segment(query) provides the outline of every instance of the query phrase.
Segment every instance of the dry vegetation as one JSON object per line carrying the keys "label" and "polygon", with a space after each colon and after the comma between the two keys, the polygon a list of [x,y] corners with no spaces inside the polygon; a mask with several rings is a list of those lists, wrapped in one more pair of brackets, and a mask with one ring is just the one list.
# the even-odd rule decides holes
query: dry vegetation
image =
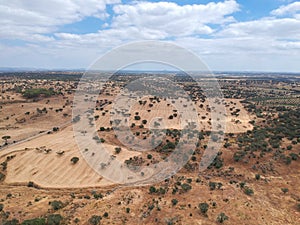
{"label": "dry vegetation", "polygon": [[[225,98],[223,103],[226,109],[226,128],[223,146],[215,159],[208,169],[199,173],[199,162],[206,148],[211,127],[210,114],[213,109],[209,108],[207,99],[203,97],[193,84],[181,77],[174,79],[191,93],[199,119],[198,143],[195,151],[185,166],[175,175],[161,182],[151,186],[133,187],[115,184],[97,174],[85,161],[75,141],[72,123],[73,97],[77,82],[69,79],[24,79],[10,77],[1,81],[0,124],[1,147],[0,154],[0,224],[187,224],[300,224],[300,211],[299,170],[300,144],[299,103],[293,99],[299,100],[299,81],[242,79],[220,79]],[[151,133],[148,127],[155,122],[151,119],[161,117],[166,129],[166,137],[160,145],[150,152],[138,152],[122,144],[115,136],[110,115],[117,112],[112,109],[114,98],[126,83],[133,78],[129,76],[121,76],[106,84],[102,93],[99,97],[93,113],[99,138],[94,139],[104,144],[114,159],[124,162],[124,166],[139,165],[147,166],[165,159],[173,150],[180,137],[180,116],[171,103],[162,98],[146,96],[134,105],[129,113],[129,123],[135,140],[146,140]],[[285,104],[279,104],[278,99],[280,95],[284,96]],[[87,148],[85,151],[93,155],[93,150]],[[255,93],[250,88],[255,88]]]}

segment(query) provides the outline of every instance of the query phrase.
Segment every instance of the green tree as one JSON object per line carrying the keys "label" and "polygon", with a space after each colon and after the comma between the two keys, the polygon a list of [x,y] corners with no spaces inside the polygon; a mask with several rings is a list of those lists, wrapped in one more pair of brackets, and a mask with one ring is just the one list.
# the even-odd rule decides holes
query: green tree
{"label": "green tree", "polygon": [[62,220],[63,220],[63,217],[59,214],[52,214],[48,216],[47,219],[47,225],[60,225]]}
{"label": "green tree", "polygon": [[1,138],[4,140],[5,140],[5,145],[9,144],[7,142],[8,139],[11,139],[11,136],[6,135]]}
{"label": "green tree", "polygon": [[119,147],[115,147],[115,153],[118,154],[120,153],[122,149]]}
{"label": "green tree", "polygon": [[202,214],[206,214],[208,210],[209,206],[207,203],[200,203],[199,206],[199,208]]}
{"label": "green tree", "polygon": [[79,158],[77,157],[73,157],[73,159],[72,157],[70,161],[74,164],[76,164],[79,160]]}
{"label": "green tree", "polygon": [[178,200],[176,199],[172,199],[171,201],[173,206],[175,206],[178,202]]}
{"label": "green tree", "polygon": [[151,193],[155,193],[156,192],[156,188],[153,186],[152,185],[149,189],[150,194]]}
{"label": "green tree", "polygon": [[50,202],[50,204],[53,210],[58,210],[62,208],[63,208],[63,203],[60,201],[55,200],[55,201]]}
{"label": "green tree", "polygon": [[92,225],[96,225],[100,224],[100,222],[102,218],[102,217],[97,215],[93,215],[88,221],[88,223]]}
{"label": "green tree", "polygon": [[217,222],[222,223],[226,220],[228,220],[228,216],[226,216],[226,214],[222,212],[223,213],[220,213],[217,217]]}

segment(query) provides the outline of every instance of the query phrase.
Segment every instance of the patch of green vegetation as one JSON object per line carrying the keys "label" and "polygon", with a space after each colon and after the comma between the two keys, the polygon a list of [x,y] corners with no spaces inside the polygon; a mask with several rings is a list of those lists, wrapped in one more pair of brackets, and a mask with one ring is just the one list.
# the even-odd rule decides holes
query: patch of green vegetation
{"label": "patch of green vegetation", "polygon": [[46,221],[45,218],[34,218],[36,219],[31,219],[23,221],[21,224],[22,225],[46,225]]}
{"label": "patch of green vegetation", "polygon": [[42,96],[49,97],[56,94],[56,93],[53,89],[37,88],[36,89],[32,88],[34,89],[28,89],[23,92],[23,97],[30,99],[32,98],[36,98]]}
{"label": "patch of green vegetation", "polygon": [[52,214],[48,216],[47,219],[47,225],[60,225],[62,220],[63,220],[63,217],[59,214]]}

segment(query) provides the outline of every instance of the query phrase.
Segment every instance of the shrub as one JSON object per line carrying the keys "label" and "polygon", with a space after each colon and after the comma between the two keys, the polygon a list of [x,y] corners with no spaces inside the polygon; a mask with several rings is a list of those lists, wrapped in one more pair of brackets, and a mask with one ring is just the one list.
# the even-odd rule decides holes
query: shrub
{"label": "shrub", "polygon": [[36,218],[34,219],[26,220],[21,223],[21,225],[46,225],[46,221],[45,218]]}
{"label": "shrub", "polygon": [[100,224],[100,222],[102,218],[102,217],[97,215],[93,215],[88,221],[89,224],[96,225]]}
{"label": "shrub", "polygon": [[181,185],[182,189],[186,192],[192,189],[192,186],[186,183],[185,183]]}
{"label": "shrub", "polygon": [[55,132],[59,131],[59,127],[53,127],[52,131],[53,129],[53,132]]}
{"label": "shrub", "polygon": [[199,206],[199,210],[200,208],[201,213],[206,214],[208,210],[209,206],[207,203],[200,203]]}
{"label": "shrub", "polygon": [[136,120],[140,120],[141,118],[141,117],[137,115],[133,118]]}
{"label": "shrub", "polygon": [[52,214],[48,216],[47,219],[47,225],[60,225],[63,218],[60,214]]}
{"label": "shrub", "polygon": [[115,149],[115,153],[118,154],[121,152],[121,148],[120,147],[116,147]]}
{"label": "shrub", "polygon": [[178,202],[178,200],[176,199],[172,199],[171,201],[173,206],[175,206]]}
{"label": "shrub", "polygon": [[73,157],[73,159],[72,157],[70,161],[74,164],[76,164],[79,160],[79,158],[77,157]]}
{"label": "shrub", "polygon": [[216,182],[209,182],[210,191],[211,190],[215,190],[216,188]]}
{"label": "shrub", "polygon": [[19,223],[19,221],[18,220],[14,218],[15,219],[5,221],[3,224],[4,225],[18,225]]}
{"label": "shrub", "polygon": [[50,202],[50,204],[53,210],[58,210],[62,208],[63,208],[63,203],[60,201],[55,201],[57,200]]}
{"label": "shrub", "polygon": [[255,177],[256,180],[259,180],[260,178],[260,174],[256,174]]}
{"label": "shrub", "polygon": [[286,165],[287,165],[291,164],[292,160],[292,158],[288,156],[284,158],[284,161]]}
{"label": "shrub", "polygon": [[156,188],[153,186],[152,185],[149,189],[150,194],[151,193],[155,193],[156,192]]}
{"label": "shrub", "polygon": [[3,210],[4,206],[3,204],[0,204],[0,212]]}
{"label": "shrub", "polygon": [[152,155],[150,154],[148,154],[147,157],[148,159],[152,159]]}
{"label": "shrub", "polygon": [[126,208],[126,213],[130,213],[130,208]]}
{"label": "shrub", "polygon": [[106,211],[103,215],[103,217],[107,218],[108,217],[108,213]]}
{"label": "shrub", "polygon": [[247,187],[244,188],[244,193],[250,196],[254,194],[254,192],[251,188]]}
{"label": "shrub", "polygon": [[294,153],[291,153],[289,154],[292,160],[297,160],[298,159],[298,155]]}
{"label": "shrub", "polygon": [[4,174],[0,172],[0,181],[4,180],[5,176]]}
{"label": "shrub", "polygon": [[29,187],[34,187],[34,182],[30,181],[29,181],[27,185]]}
{"label": "shrub", "polygon": [[246,183],[245,182],[241,182],[239,183],[240,187],[240,188],[244,188],[244,187]]}
{"label": "shrub", "polygon": [[288,192],[288,188],[281,188],[281,189],[284,194]]}
{"label": "shrub", "polygon": [[226,220],[228,220],[228,216],[224,215],[226,214],[222,212],[223,213],[220,213],[217,217],[217,222],[222,223]]}

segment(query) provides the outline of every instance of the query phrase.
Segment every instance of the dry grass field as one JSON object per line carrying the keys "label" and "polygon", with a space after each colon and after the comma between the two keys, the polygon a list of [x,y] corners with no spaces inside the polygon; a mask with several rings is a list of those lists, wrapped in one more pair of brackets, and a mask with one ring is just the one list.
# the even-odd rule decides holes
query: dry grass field
{"label": "dry grass field", "polygon": [[[116,184],[100,175],[89,166],[78,147],[74,134],[72,120],[73,94],[74,84],[68,81],[30,80],[17,80],[12,82],[2,81],[0,117],[0,137],[9,136],[7,140],[1,138],[0,161],[1,165],[0,204],[4,206],[0,211],[3,222],[16,219],[21,222],[27,219],[44,218],[48,221],[50,215],[59,214],[63,217],[58,224],[98,224],[92,222],[93,216],[101,216],[101,224],[273,224],[300,224],[299,162],[293,160],[289,163],[282,163],[286,158],[275,159],[269,151],[262,155],[255,151],[240,160],[236,160],[236,152],[241,151],[243,142],[251,145],[251,141],[239,142],[240,138],[254,131],[253,120],[258,125],[268,123],[240,103],[246,98],[225,98],[224,103],[226,110],[226,124],[224,144],[212,166],[199,174],[198,165],[208,140],[205,133],[211,129],[208,101],[203,102],[197,101],[193,103],[197,110],[199,129],[204,134],[204,138],[200,140],[193,155],[186,166],[170,178],[151,186],[129,186]],[[108,85],[105,92],[99,96],[98,101],[103,104],[94,111],[97,132],[105,147],[115,159],[125,163],[138,163],[145,166],[164,159],[167,155],[160,147],[150,152],[139,152],[125,146],[115,138],[111,122],[111,113],[114,106],[113,100],[118,94],[119,89]],[[131,108],[128,124],[136,124],[130,128],[137,140],[149,137],[148,131],[155,118],[161,118],[166,129],[173,131],[182,128],[181,119],[173,105],[163,99],[158,101],[145,97],[146,104],[135,103]],[[15,91],[16,85],[20,87],[53,89],[58,94],[30,99]],[[286,153],[279,149],[276,154],[299,154],[300,142],[295,141],[297,137],[293,139],[283,139],[280,145],[281,149],[287,149],[292,146],[291,151]],[[175,143],[178,137],[172,133],[163,144]],[[71,162],[72,157],[78,157],[78,162]],[[53,205],[55,201],[60,201],[57,208]],[[207,203],[207,212],[204,205],[199,203]],[[120,152],[116,152],[116,148],[120,148]]]}

